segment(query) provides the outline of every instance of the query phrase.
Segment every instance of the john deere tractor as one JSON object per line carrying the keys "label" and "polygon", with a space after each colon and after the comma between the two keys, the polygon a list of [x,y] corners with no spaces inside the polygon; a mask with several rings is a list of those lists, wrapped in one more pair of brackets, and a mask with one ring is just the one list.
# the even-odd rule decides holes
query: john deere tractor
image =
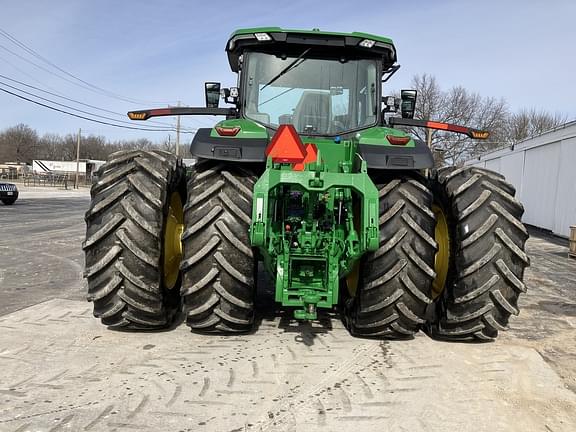
{"label": "john deere tractor", "polygon": [[[206,107],[163,108],[129,112],[130,119],[143,121],[156,116],[209,115],[226,117],[212,128],[198,129],[189,150],[197,162],[186,170],[180,159],[167,152],[134,150],[115,153],[100,170],[86,217],[86,274],[94,315],[113,328],[150,329],[168,326],[183,308],[191,330],[208,333],[248,332],[254,324],[255,284],[259,267],[270,274],[277,303],[290,310],[296,320],[315,320],[320,310],[339,311],[348,330],[357,336],[403,338],[423,329],[438,338],[491,340],[507,326],[510,315],[518,313],[518,296],[526,290],[522,278],[529,259],[523,248],[529,235],[520,220],[524,208],[514,197],[515,190],[500,174],[479,168],[463,167],[435,168],[430,148],[396,126],[430,128],[468,135],[472,139],[487,138],[488,132],[414,117],[416,91],[403,91],[400,98],[382,96],[382,84],[399,68],[392,40],[371,34],[292,30],[269,27],[234,31],[225,46],[231,70],[239,75],[237,87],[225,88],[214,82],[205,83]],[[218,107],[221,97],[230,107]]]}

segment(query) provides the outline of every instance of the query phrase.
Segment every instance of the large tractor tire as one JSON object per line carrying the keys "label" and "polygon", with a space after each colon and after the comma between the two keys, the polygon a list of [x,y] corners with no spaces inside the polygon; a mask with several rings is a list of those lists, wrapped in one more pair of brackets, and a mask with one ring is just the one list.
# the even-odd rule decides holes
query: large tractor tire
{"label": "large tractor tire", "polygon": [[170,153],[158,151],[121,151],[111,155],[107,162],[99,171],[99,180],[92,186],[91,193],[92,201],[85,217],[87,228],[86,240],[83,245],[85,253],[85,276],[88,282],[88,300],[94,303],[94,315],[100,318],[103,324],[114,328],[135,329],[153,329],[168,326],[181,308],[179,289],[181,280],[179,270],[181,255],[180,235],[183,229],[183,203],[186,197],[186,173],[181,161]]}
{"label": "large tractor tire", "polygon": [[438,201],[439,220],[444,219],[446,226],[437,238],[441,251],[444,249],[444,263],[436,262],[438,275],[444,274],[446,280],[434,288],[437,296],[434,319],[429,328],[433,336],[445,339],[467,339],[492,340],[498,335],[498,331],[506,329],[510,316],[518,314],[518,296],[527,290],[522,281],[525,267],[529,266],[529,258],[525,251],[525,243],[529,235],[521,220],[524,208],[515,197],[515,189],[499,174],[488,170],[471,167],[457,168],[451,167],[440,169],[433,180],[432,186]]}
{"label": "large tractor tire", "polygon": [[427,307],[432,303],[431,288],[435,274],[433,267],[437,246],[434,239],[435,217],[431,210],[432,194],[422,181],[412,178],[395,179],[388,181],[382,180],[375,182],[379,190],[380,234],[380,249],[365,256],[360,262],[357,279],[353,274],[347,280],[347,290],[343,289],[345,322],[353,335],[369,337],[408,338],[418,331],[425,321]]}
{"label": "large tractor tire", "polygon": [[187,323],[193,331],[204,333],[234,333],[251,331],[254,319],[255,273],[255,256],[248,237],[251,220],[253,188],[257,178],[253,171],[240,165],[222,164],[207,160],[200,160],[194,168],[188,187],[188,202],[185,208],[186,229],[183,235],[184,249],[184,259],[181,266],[184,278],[181,292],[187,317]]}

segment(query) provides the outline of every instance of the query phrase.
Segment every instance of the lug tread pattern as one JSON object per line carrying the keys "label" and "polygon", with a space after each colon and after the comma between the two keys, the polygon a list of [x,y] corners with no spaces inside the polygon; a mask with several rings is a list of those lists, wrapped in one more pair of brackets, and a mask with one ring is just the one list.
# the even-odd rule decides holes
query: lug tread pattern
{"label": "lug tread pattern", "polygon": [[93,303],[94,315],[100,318],[103,324],[114,328],[135,329],[151,329],[163,327],[169,324],[178,306],[163,293],[161,260],[162,252],[162,234],[165,206],[169,193],[184,182],[185,172],[180,160],[168,152],[135,150],[117,152],[111,155],[108,161],[99,170],[99,181],[92,186],[90,207],[85,215],[87,227],[86,239],[83,245],[85,256],[85,275],[88,286],[87,299]]}
{"label": "lug tread pattern", "polygon": [[441,338],[461,340],[465,339],[494,340],[500,331],[507,329],[510,315],[518,315],[518,296],[526,291],[526,286],[522,281],[525,269],[531,261],[525,251],[525,243],[529,235],[521,220],[523,206],[514,196],[516,189],[499,174],[485,169],[470,167],[455,168],[449,167],[438,170],[435,185],[438,194],[444,197],[454,228],[455,243],[454,278],[437,302],[437,319],[430,327],[433,334]]}
{"label": "lug tread pattern", "polygon": [[379,174],[375,182],[379,190],[380,206],[380,248],[363,259],[360,282],[355,298],[349,299],[345,304],[345,322],[353,335],[368,337],[391,338],[407,338],[417,332],[425,322],[426,307],[432,303],[431,288],[435,273],[433,267],[437,245],[434,239],[435,217],[431,210],[432,204],[432,195],[425,182],[414,178],[400,178],[389,179]]}
{"label": "lug tread pattern", "polygon": [[253,187],[257,178],[254,172],[242,167],[205,160],[200,160],[195,166],[188,185],[189,197],[185,212],[186,229],[183,235],[184,247],[184,257],[181,267],[183,274],[183,282],[181,292],[187,317],[187,324],[193,331],[218,334],[246,332],[251,330],[254,319],[254,298],[255,292],[254,257],[249,238],[249,231],[251,219]]}

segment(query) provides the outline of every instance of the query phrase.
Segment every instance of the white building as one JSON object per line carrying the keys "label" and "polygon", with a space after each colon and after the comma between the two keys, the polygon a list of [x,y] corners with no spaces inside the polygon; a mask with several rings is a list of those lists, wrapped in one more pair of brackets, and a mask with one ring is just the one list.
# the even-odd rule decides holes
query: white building
{"label": "white building", "polygon": [[549,230],[558,235],[568,237],[570,225],[576,225],[576,120],[519,143],[513,147],[501,149],[485,154],[478,158],[467,161],[465,165],[472,165],[494,170],[504,175],[516,188],[517,196],[525,207],[524,222],[530,225]]}
{"label": "white building", "polygon": [[44,175],[48,174],[65,175],[63,174],[73,175],[76,173],[77,167],[80,175],[90,177],[97,169],[105,163],[105,161],[81,159],[78,163],[75,161],[60,161],[38,160],[33,160],[32,171],[36,174]]}

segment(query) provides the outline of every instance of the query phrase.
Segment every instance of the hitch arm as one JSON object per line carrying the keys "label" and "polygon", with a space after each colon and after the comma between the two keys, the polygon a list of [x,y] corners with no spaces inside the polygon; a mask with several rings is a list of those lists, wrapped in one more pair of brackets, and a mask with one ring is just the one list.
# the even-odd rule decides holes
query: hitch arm
{"label": "hitch arm", "polygon": [[392,117],[388,119],[390,125],[393,126],[399,125],[406,126],[419,127],[439,130],[443,130],[467,135],[469,137],[475,139],[487,139],[489,136],[489,132],[477,129],[456,125],[447,123],[425,120],[419,120],[396,117]]}
{"label": "hitch arm", "polygon": [[131,111],[127,113],[128,117],[132,120],[147,120],[153,117],[171,116],[190,115],[207,115],[230,116],[236,116],[236,110],[233,108],[216,108],[194,107],[168,107],[170,108],[165,108]]}

